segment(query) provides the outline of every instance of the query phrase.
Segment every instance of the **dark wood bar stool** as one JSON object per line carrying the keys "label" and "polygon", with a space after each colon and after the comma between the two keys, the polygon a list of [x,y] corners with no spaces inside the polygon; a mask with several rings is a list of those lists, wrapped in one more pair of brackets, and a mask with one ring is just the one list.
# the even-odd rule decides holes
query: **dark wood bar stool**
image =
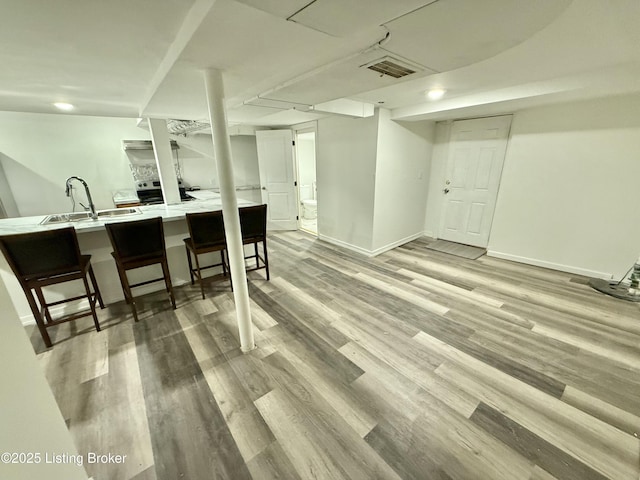
{"label": "dark wood bar stool", "polygon": [[[215,267],[222,266],[223,274],[226,278],[228,269],[225,257],[226,244],[223,218],[221,210],[213,212],[191,213],[186,215],[186,218],[190,236],[184,240],[190,275],[192,286],[194,283],[194,278],[197,278],[201,289],[202,299],[205,299],[202,270]],[[221,262],[205,266],[201,266],[197,255],[220,251]],[[192,254],[195,261],[195,269],[192,263]]]}
{"label": "dark wood bar stool", "polygon": [[[0,237],[0,248],[21,286],[24,292],[46,347],[51,347],[52,343],[46,328],[86,316],[92,315],[97,332],[101,330],[95,308],[96,300],[103,309],[104,305],[90,261],[91,256],[80,253],[76,232],[73,226],[54,230],[4,236]],[[82,280],[86,294],[52,302],[46,302],[43,287],[69,282],[75,280]],[[81,299],[87,298],[91,310],[69,315],[53,320],[49,307]],[[91,280],[93,291],[91,291],[87,277]],[[38,301],[33,296],[34,291]]]}
{"label": "dark wood bar stool", "polygon": [[[153,219],[125,222],[109,223],[105,225],[113,250],[112,255],[116,264],[126,302],[130,304],[134,319],[137,323],[138,317],[135,302],[131,289],[137,287],[155,282],[164,280],[166,289],[169,294],[172,306],[175,310],[176,305],[167,261],[162,217],[151,218]],[[161,264],[163,276],[134,284],[129,284],[126,271],[155,264]]]}
{"label": "dark wood bar stool", "polygon": [[[243,245],[254,244],[254,255],[245,256],[245,260],[247,260],[255,258],[256,262],[255,268],[249,268],[248,271],[258,270],[263,268],[266,269],[266,279],[270,280],[267,246],[266,240],[267,226],[267,204],[257,206],[243,207],[239,209],[240,222],[242,234]],[[263,256],[259,256],[258,244],[262,242],[263,252]]]}

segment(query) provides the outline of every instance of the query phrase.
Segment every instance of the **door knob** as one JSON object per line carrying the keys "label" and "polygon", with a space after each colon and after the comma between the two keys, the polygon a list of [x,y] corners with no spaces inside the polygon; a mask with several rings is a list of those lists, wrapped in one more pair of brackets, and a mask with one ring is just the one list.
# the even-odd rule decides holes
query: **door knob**
{"label": "door knob", "polygon": [[446,188],[443,190],[444,194],[448,194],[450,190],[448,189],[450,188]]}

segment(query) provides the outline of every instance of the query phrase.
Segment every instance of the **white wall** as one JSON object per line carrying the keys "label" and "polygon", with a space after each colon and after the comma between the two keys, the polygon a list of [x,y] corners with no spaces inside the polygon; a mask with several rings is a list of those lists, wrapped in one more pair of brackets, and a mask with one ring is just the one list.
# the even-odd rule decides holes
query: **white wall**
{"label": "white wall", "polygon": [[40,453],[42,462],[38,464],[0,464],[0,477],[15,480],[31,480],[37,478],[56,480],[86,480],[87,476],[83,466],[78,466],[74,463],[58,464],[45,464],[45,453],[77,455],[77,451],[52,393],[41,369],[38,364],[32,347],[15,310],[4,283],[0,280],[0,305],[2,305],[2,321],[0,321],[0,349],[5,365],[0,370],[0,426],[0,452],[27,452]]}
{"label": "white wall", "polygon": [[378,109],[377,161],[376,166],[374,220],[374,229],[372,247],[373,252],[378,252],[414,239],[423,235],[427,199],[431,152],[434,140],[435,127],[433,122],[395,122],[390,119],[390,111],[386,109]]}
{"label": "white wall", "polygon": [[[71,211],[71,201],[65,194],[65,179],[74,175],[86,179],[97,209],[113,208],[112,194],[115,190],[135,188],[128,155],[134,156],[141,161],[155,162],[152,150],[127,154],[122,147],[122,140],[151,139],[148,131],[137,126],[137,119],[69,115],[0,112],[0,161],[10,184],[21,217]],[[210,188],[218,186],[211,135],[193,135],[188,137],[174,137],[181,147],[177,152],[185,184]],[[247,135],[231,136],[232,151],[237,186],[260,184],[255,137]],[[239,197],[260,202],[259,191],[239,191]],[[76,200],[86,204],[83,188],[75,183]],[[78,204],[75,210],[82,210]]]}
{"label": "white wall", "polygon": [[[181,147],[179,151],[183,182],[188,186],[198,186],[203,189],[219,187],[211,134],[199,134],[186,137],[173,137]],[[235,135],[230,137],[235,183],[236,187],[259,186],[260,182],[256,142],[255,135]],[[241,190],[237,192],[238,197],[247,200],[260,203],[261,199],[260,190]]]}
{"label": "white wall", "polygon": [[491,254],[524,262],[594,276],[606,277],[612,274],[617,278],[621,277],[640,254],[640,204],[639,200],[640,160],[640,94],[525,110],[515,114],[488,249]]}
{"label": "white wall", "polygon": [[2,165],[2,153],[0,153],[0,218],[20,217],[20,216],[13,192],[7,178]]}
{"label": "white wall", "polygon": [[318,231],[320,237],[340,244],[346,244],[365,253],[371,251],[373,236],[373,218],[377,137],[377,116],[357,119],[337,116],[318,119],[317,136],[317,188],[318,210]]}
{"label": "white wall", "polygon": [[376,254],[422,235],[424,230],[425,210],[429,182],[430,160],[435,128],[433,122],[396,122],[391,120],[389,110],[378,109],[375,115],[367,118],[331,117],[318,120],[317,145],[317,168],[318,228],[320,238],[348,247],[367,255]]}
{"label": "white wall", "polygon": [[[96,208],[101,209],[113,208],[112,191],[123,188],[132,188],[133,183],[128,160],[121,143],[123,139],[149,139],[149,133],[137,127],[135,119],[130,119],[65,115],[0,112],[0,157],[8,180],[12,187],[15,200],[21,216],[41,215],[56,212],[71,211],[71,201],[65,195],[65,179],[74,175],[84,178],[89,185]],[[84,203],[84,191],[78,187],[76,199]]]}
{"label": "white wall", "polygon": [[256,139],[255,135],[239,135],[230,137],[232,153],[235,183],[238,187],[243,186],[260,185],[260,179],[257,152]]}

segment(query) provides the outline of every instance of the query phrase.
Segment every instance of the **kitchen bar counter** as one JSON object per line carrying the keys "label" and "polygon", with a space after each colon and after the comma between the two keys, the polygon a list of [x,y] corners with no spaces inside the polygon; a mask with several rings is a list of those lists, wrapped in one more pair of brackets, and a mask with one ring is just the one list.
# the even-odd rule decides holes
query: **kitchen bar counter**
{"label": "kitchen bar counter", "polygon": [[[103,230],[105,223],[131,221],[151,218],[159,216],[166,222],[184,219],[186,213],[222,210],[222,205],[219,197],[202,200],[194,200],[173,205],[158,204],[135,207],[140,213],[94,220],[90,219],[78,221],[54,223],[45,225],[40,224],[48,215],[25,217],[9,218],[0,220],[0,235],[48,230],[70,226],[74,226],[78,234],[82,233]],[[254,205],[254,203],[238,199],[238,207]]]}
{"label": "kitchen bar counter", "polygon": [[[12,234],[54,229],[73,225],[77,229],[79,243],[82,253],[92,255],[92,265],[104,299],[107,304],[123,300],[123,296],[114,261],[110,254],[112,250],[104,225],[108,223],[140,220],[159,216],[163,218],[168,261],[173,285],[178,286],[190,281],[183,238],[189,237],[185,214],[190,213],[222,210],[220,197],[206,200],[195,200],[173,205],[160,204],[136,207],[141,213],[96,220],[89,220],[41,225],[46,215],[5,219],[0,220],[0,235]],[[5,283],[15,307],[23,323],[33,323],[33,317],[23,292],[4,257],[0,253],[0,279]],[[77,295],[80,284],[69,283],[50,287],[45,292],[47,299],[54,300]],[[130,280],[134,283],[158,276],[159,272],[152,271],[158,266],[150,266],[128,272]],[[138,296],[164,289],[162,281],[134,289],[134,295]],[[70,303],[63,307],[66,315],[72,310],[82,309],[86,305]],[[255,205],[255,203],[238,199],[238,207]],[[64,312],[52,310],[54,317]],[[179,295],[176,299],[179,308],[180,302]],[[146,317],[146,313],[142,313],[141,320]],[[166,308],[170,308],[168,297]]]}

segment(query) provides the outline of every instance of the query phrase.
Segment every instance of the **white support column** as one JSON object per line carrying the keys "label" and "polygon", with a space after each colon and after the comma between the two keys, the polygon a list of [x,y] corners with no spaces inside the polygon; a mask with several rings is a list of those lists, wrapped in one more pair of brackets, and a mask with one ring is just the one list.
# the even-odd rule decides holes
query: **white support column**
{"label": "white support column", "polygon": [[244,250],[242,239],[231,155],[230,139],[228,133],[223,80],[221,72],[217,68],[204,71],[204,76],[210,120],[212,127],[213,143],[220,190],[229,260],[234,289],[234,297],[242,352],[247,352],[255,348],[244,259]]}
{"label": "white support column", "polygon": [[167,205],[173,204],[177,204],[181,202],[178,183],[175,169],[166,120],[162,119],[153,119],[149,118],[148,122],[150,129],[157,166],[164,200]]}

